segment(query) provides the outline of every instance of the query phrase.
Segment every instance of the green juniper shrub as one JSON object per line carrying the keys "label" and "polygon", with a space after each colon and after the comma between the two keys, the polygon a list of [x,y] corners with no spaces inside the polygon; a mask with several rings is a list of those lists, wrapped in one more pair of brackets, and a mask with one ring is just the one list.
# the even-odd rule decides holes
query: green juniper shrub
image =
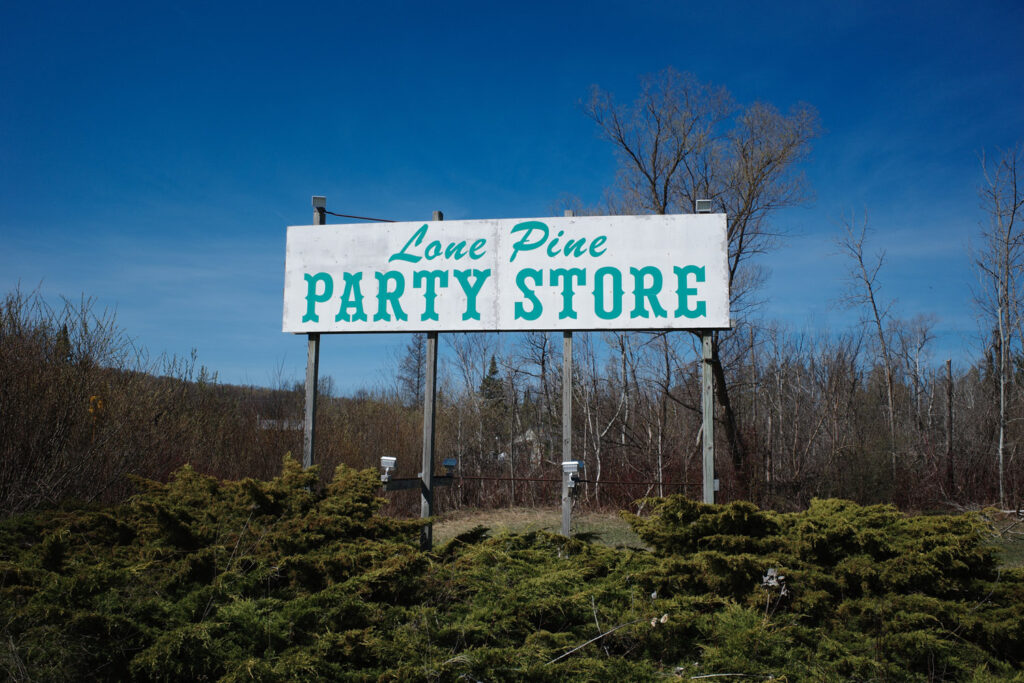
{"label": "green juniper shrub", "polygon": [[221,481],[182,467],[167,484],[138,480],[138,493],[120,506],[53,509],[0,521],[0,669],[12,680],[441,681],[470,680],[551,681],[655,680],[724,674],[791,680],[1024,680],[1024,571],[1001,569],[978,521],[970,515],[909,517],[888,506],[863,507],[843,501],[815,500],[805,512],[777,514],[741,502],[713,507],[678,497],[647,501],[647,517],[627,517],[651,550],[620,549],[540,531],[491,537],[483,527],[464,533],[430,553],[418,550],[419,523],[381,517],[376,473],[340,467],[327,487],[288,457],[279,476],[267,481]]}

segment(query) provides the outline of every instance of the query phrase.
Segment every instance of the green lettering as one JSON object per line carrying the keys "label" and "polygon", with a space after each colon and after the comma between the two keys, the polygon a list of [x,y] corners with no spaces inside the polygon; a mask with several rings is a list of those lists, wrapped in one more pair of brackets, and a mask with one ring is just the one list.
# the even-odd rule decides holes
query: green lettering
{"label": "green lettering", "polygon": [[[467,320],[471,319],[480,320],[480,315],[476,308],[477,297],[484,282],[491,273],[491,269],[481,270],[472,269],[474,270],[457,270],[453,271],[454,276],[459,282],[466,295],[467,301],[466,311],[462,314],[462,320]],[[471,284],[469,280],[471,274],[475,278],[475,282]]]}
{"label": "green lettering", "polygon": [[[363,307],[363,297],[360,284],[362,276],[362,272],[352,273],[345,272],[343,275],[345,285],[343,293],[341,297],[341,305],[335,319],[337,321],[367,321],[367,317]],[[350,316],[348,312],[350,308],[354,309],[354,313]]]}
{"label": "green lettering", "polygon": [[[513,252],[509,262],[513,262],[517,254],[521,251],[525,251],[538,248],[547,240],[548,234],[548,227],[543,222],[537,221],[525,221],[514,226],[509,233],[514,234],[518,232],[525,232],[522,236],[513,246]],[[538,230],[538,234],[534,240],[530,241],[532,234]]]}
{"label": "green lettering", "polygon": [[566,269],[560,268],[550,270],[551,285],[557,285],[560,280],[563,282],[562,291],[563,307],[559,314],[559,319],[570,318],[575,320],[578,316],[572,306],[572,302],[574,293],[573,284],[574,278],[580,286],[586,285],[586,270],[582,268],[578,268]]}
{"label": "green lettering", "polygon": [[440,242],[435,240],[428,244],[427,248],[425,250],[424,255],[427,260],[432,260],[441,256],[442,252],[442,248]]}
{"label": "green lettering", "polygon": [[[319,322],[319,318],[315,311],[315,305],[329,300],[333,292],[333,281],[330,275],[324,272],[320,272],[315,275],[304,274],[304,278],[307,284],[307,293],[306,297],[307,307],[306,312],[302,318],[302,322]],[[324,290],[322,294],[317,294],[316,291],[319,283],[324,283]]]}
{"label": "green lettering", "polygon": [[413,274],[413,287],[420,288],[425,282],[426,286],[424,295],[425,301],[425,310],[421,317],[421,321],[432,320],[437,321],[439,318],[435,309],[435,303],[437,295],[437,287],[448,287],[448,271],[438,270],[433,271],[415,271]]}
{"label": "green lettering", "polygon": [[535,320],[540,317],[542,310],[542,304],[533,291],[528,286],[526,282],[528,278],[534,280],[534,286],[539,286],[543,284],[543,275],[541,269],[525,268],[516,273],[516,283],[519,289],[531,304],[530,310],[526,310],[526,308],[521,301],[515,302],[514,311],[514,319]]}
{"label": "green lettering", "polygon": [[421,244],[426,235],[428,227],[426,223],[418,229],[400,251],[390,256],[388,262],[399,260],[415,263],[422,259],[420,256],[412,255],[404,252],[412,246],[417,246]]}
{"label": "green lettering", "polygon": [[486,239],[481,238],[474,241],[470,249],[469,255],[471,259],[476,260],[481,258],[484,254],[483,250],[486,243]]}
{"label": "green lettering", "polygon": [[[401,307],[399,300],[405,289],[405,283],[403,275],[397,271],[389,271],[384,273],[376,272],[375,277],[378,283],[377,299],[378,303],[378,309],[373,318],[374,321],[391,321],[391,316],[387,311],[388,301],[397,320],[406,321],[407,316]],[[394,289],[389,289],[388,282],[394,282]]]}
{"label": "green lettering", "polygon": [[579,240],[571,239],[567,241],[564,251],[566,256],[579,257],[584,256],[586,249],[586,238],[580,238]]}
{"label": "green lettering", "polygon": [[687,287],[687,275],[694,274],[694,283],[700,283],[705,282],[705,268],[689,265],[682,268],[675,266],[674,271],[677,277],[678,287],[677,291],[678,299],[678,307],[675,313],[675,317],[698,318],[706,315],[706,301],[696,301],[694,307],[690,308],[688,301],[689,297],[698,293],[696,288]]}
{"label": "green lettering", "polygon": [[553,240],[548,244],[547,251],[549,257],[553,257],[557,256],[558,252],[557,246],[559,240],[563,235],[565,231],[559,230],[557,234]]}
{"label": "green lettering", "polygon": [[[595,314],[600,318],[606,320],[614,319],[621,315],[624,290],[623,289],[621,272],[615,267],[601,267],[594,273],[594,286]],[[611,276],[611,292],[612,304],[610,310],[605,307],[605,280],[607,276]]]}
{"label": "green lettering", "polygon": [[[651,317],[642,300],[647,299],[655,317],[667,317],[667,312],[658,301],[657,296],[661,289],[663,283],[661,271],[652,265],[638,269],[631,266],[630,271],[634,279],[634,307],[630,314],[631,318],[646,318]],[[648,286],[643,285],[645,276],[650,276],[652,283]]]}
{"label": "green lettering", "polygon": [[449,259],[458,260],[465,256],[466,250],[466,242],[464,241],[455,243],[455,242],[449,244],[445,249],[445,258]]}

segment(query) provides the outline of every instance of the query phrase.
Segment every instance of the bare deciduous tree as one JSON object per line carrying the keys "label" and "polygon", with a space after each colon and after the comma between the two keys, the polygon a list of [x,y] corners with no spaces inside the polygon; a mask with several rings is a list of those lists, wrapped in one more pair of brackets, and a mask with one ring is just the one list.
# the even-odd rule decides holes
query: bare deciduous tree
{"label": "bare deciduous tree", "polygon": [[897,321],[895,336],[898,346],[898,354],[912,382],[912,399],[916,429],[919,433],[924,429],[926,418],[930,421],[933,416],[923,414],[922,407],[923,392],[935,384],[928,382],[925,376],[927,372],[926,367],[922,369],[922,362],[927,366],[928,347],[934,339],[934,328],[936,324],[936,316],[928,314],[918,314],[907,320]]}
{"label": "bare deciduous tree", "polygon": [[[610,94],[595,86],[585,107],[586,114],[598,125],[601,135],[614,146],[620,160],[617,184],[608,199],[611,213],[690,213],[697,198],[710,199],[718,210],[728,215],[730,305],[735,316],[740,318],[752,302],[750,296],[761,279],[758,269],[748,262],[752,256],[771,248],[779,235],[770,228],[769,218],[777,209],[805,202],[810,193],[799,164],[810,154],[811,141],[819,134],[819,123],[815,109],[801,103],[784,115],[769,104],[756,102],[748,106],[738,106],[726,89],[699,82],[694,76],[667,69],[644,81],[640,95],[631,106],[618,105]],[[712,348],[716,390],[735,467],[742,471],[747,451],[730,398],[721,356],[724,337],[715,333]]]}
{"label": "bare deciduous tree", "polygon": [[1022,297],[1024,293],[1024,236],[1019,219],[1024,203],[1018,180],[1021,149],[1004,150],[992,165],[983,154],[981,162],[984,180],[979,190],[981,206],[987,217],[982,233],[982,247],[975,261],[979,274],[980,286],[976,298],[977,305],[992,328],[992,356],[996,363],[999,391],[997,460],[1000,506],[1006,506],[1006,496],[1004,479],[1008,404],[1007,391],[1015,373],[1008,362],[1015,350],[1019,353],[1022,339]]}
{"label": "bare deciduous tree", "polygon": [[884,263],[885,251],[873,256],[864,254],[867,234],[867,220],[865,216],[858,229],[855,215],[843,223],[843,233],[836,241],[841,250],[851,261],[849,276],[850,284],[844,300],[848,307],[863,307],[867,313],[865,322],[873,327],[878,343],[878,353],[884,369],[888,415],[888,423],[892,470],[894,475],[896,468],[895,404],[894,387],[894,362],[892,346],[888,331],[890,326],[892,301],[882,300],[878,274]]}
{"label": "bare deciduous tree", "polygon": [[422,333],[413,333],[403,351],[396,360],[397,367],[395,379],[399,395],[404,404],[411,407],[418,405],[423,399],[425,381],[426,359],[426,335]]}

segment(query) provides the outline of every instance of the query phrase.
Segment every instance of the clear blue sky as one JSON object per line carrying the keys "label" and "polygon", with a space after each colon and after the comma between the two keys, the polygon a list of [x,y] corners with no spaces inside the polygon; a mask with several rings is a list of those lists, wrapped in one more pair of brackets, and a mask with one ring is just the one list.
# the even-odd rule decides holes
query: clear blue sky
{"label": "clear blue sky", "polygon": [[[641,77],[670,66],[731,90],[738,101],[766,100],[783,109],[802,100],[818,108],[825,131],[806,170],[817,195],[812,205],[778,214],[775,225],[791,233],[786,246],[762,261],[771,271],[763,315],[800,327],[844,327],[852,315],[833,310],[845,266],[830,243],[843,212],[868,210],[873,228],[871,247],[888,250],[883,285],[902,316],[933,312],[940,320],[935,355],[966,362],[974,355],[969,244],[978,231],[979,152],[1024,141],[1024,4],[1017,2],[772,3],[748,2],[359,3],[89,3],[5,2],[0,12],[0,288],[41,286],[47,297],[93,295],[101,307],[116,308],[120,325],[153,353],[197,354],[224,382],[269,384],[278,365],[294,380],[303,376],[306,340],[280,333],[285,226],[311,223],[310,195],[323,194],[334,211],[402,220],[421,220],[440,208],[449,219],[548,215],[563,192],[596,204],[615,173],[614,155],[579,108],[593,83],[630,100]],[[321,368],[346,392],[388,375],[388,349],[404,343],[400,336],[329,337],[325,342]]]}

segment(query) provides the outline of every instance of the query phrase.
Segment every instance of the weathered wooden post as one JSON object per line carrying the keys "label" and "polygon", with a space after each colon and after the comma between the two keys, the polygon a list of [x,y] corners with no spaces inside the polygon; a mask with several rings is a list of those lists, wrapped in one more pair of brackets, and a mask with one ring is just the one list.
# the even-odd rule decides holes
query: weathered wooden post
{"label": "weathered wooden post", "polygon": [[[573,344],[572,331],[565,330],[563,334],[562,410],[562,462],[565,463],[572,460],[572,389],[573,365]],[[572,488],[569,474],[563,463],[562,490],[562,535],[570,536],[572,500]],[[565,217],[573,217],[574,213],[571,209],[564,212]]]}
{"label": "weathered wooden post", "polygon": [[[421,518],[430,518],[433,514],[433,474],[435,435],[435,414],[438,335],[436,331],[427,332],[426,343],[426,362],[425,375],[422,468],[420,475],[421,485]],[[427,524],[421,528],[421,549],[428,550],[432,548],[432,524]],[[433,221],[444,221],[442,211],[433,211]]]}
{"label": "weathered wooden post", "polygon": [[947,400],[945,425],[946,437],[946,478],[947,494],[948,498],[953,499],[955,494],[955,480],[953,456],[953,384],[951,366],[951,359],[947,359],[946,364],[946,402]]}
{"label": "weathered wooden post", "polygon": [[[715,501],[715,483],[714,406],[713,355],[714,331],[704,329],[701,333],[702,359],[701,367],[702,371],[701,385],[702,399],[702,427],[703,443],[702,476],[703,502],[713,504]],[[713,211],[712,201],[708,199],[694,199],[694,212],[698,214],[707,214]]]}
{"label": "weathered wooden post", "polygon": [[703,502],[713,504],[715,501],[715,460],[714,437],[714,389],[712,368],[713,356],[712,350],[713,338],[713,332],[704,330],[701,334],[702,346],[702,416],[703,450],[702,470],[703,478]]}
{"label": "weathered wooden post", "polygon": [[572,500],[572,493],[571,476],[564,464],[572,460],[572,341],[572,331],[563,331],[563,355],[562,400],[563,404],[562,417],[562,460],[563,464],[562,489],[562,535],[570,536]]}
{"label": "weathered wooden post", "polygon": [[[303,447],[303,468],[309,468],[315,463],[315,426],[318,388],[318,371],[320,344],[320,333],[308,333],[307,338],[307,365],[305,383],[304,438]],[[313,221],[314,225],[326,225],[326,198],[322,196],[312,196],[312,205],[314,210]]]}

